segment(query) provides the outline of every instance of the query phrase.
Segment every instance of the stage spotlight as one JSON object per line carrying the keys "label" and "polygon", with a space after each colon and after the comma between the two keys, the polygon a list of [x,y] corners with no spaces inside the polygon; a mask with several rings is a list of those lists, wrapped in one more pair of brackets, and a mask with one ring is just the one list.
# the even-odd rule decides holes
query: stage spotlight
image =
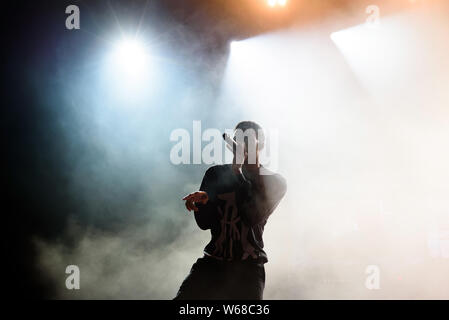
{"label": "stage spotlight", "polygon": [[287,4],[287,0],[267,0],[267,4],[271,7],[275,7],[276,5],[285,6]]}
{"label": "stage spotlight", "polygon": [[385,90],[390,83],[402,83],[407,81],[407,77],[403,77],[409,72],[411,65],[415,65],[410,52],[417,50],[407,31],[403,16],[390,16],[382,19],[378,27],[373,28],[365,23],[332,33],[330,37],[352,71],[364,88],[374,95]]}
{"label": "stage spotlight", "polygon": [[120,98],[129,105],[137,101],[144,101],[151,93],[155,86],[155,83],[151,81],[153,76],[156,72],[156,67],[152,60],[153,58],[144,42],[133,37],[131,38],[125,38],[114,43],[106,55],[102,78],[108,91],[116,99]]}
{"label": "stage spotlight", "polygon": [[139,77],[146,68],[148,63],[147,53],[143,44],[138,41],[134,39],[128,39],[118,43],[116,46],[114,56],[114,61],[118,69],[125,74],[132,77]]}
{"label": "stage spotlight", "polygon": [[236,49],[238,46],[238,41],[231,41],[230,43],[230,47],[231,51],[233,50],[237,50]]}

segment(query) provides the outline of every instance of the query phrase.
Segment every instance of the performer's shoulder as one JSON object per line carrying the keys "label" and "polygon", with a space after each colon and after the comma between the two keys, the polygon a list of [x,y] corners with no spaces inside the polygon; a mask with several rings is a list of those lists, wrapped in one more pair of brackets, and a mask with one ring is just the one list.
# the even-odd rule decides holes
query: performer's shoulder
{"label": "performer's shoulder", "polygon": [[278,188],[285,189],[287,188],[287,182],[284,176],[283,176],[279,173],[272,171],[267,168],[262,166],[260,170],[260,174],[264,176],[271,181],[275,183]]}
{"label": "performer's shoulder", "polygon": [[218,164],[210,167],[206,170],[206,174],[215,174],[220,173],[226,171],[230,169],[232,165],[230,164]]}
{"label": "performer's shoulder", "polygon": [[277,179],[284,180],[286,179],[280,174],[281,173],[275,172],[263,166],[261,166],[260,169],[260,175],[269,176],[271,176]]}

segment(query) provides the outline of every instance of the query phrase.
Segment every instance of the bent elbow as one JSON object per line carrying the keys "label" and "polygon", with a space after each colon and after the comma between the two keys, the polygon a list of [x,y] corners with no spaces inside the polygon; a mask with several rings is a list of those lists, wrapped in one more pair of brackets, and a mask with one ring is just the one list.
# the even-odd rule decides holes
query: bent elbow
{"label": "bent elbow", "polygon": [[264,218],[257,216],[252,215],[250,216],[246,216],[243,218],[242,216],[242,219],[246,226],[251,228],[259,224],[265,220]]}
{"label": "bent elbow", "polygon": [[202,230],[206,230],[210,229],[210,226],[209,225],[201,224],[197,223],[198,227]]}
{"label": "bent elbow", "polygon": [[199,213],[195,212],[195,220],[198,226],[201,230],[206,230],[210,229],[210,224],[207,220],[206,222],[203,218],[205,217],[201,217],[200,218]]}

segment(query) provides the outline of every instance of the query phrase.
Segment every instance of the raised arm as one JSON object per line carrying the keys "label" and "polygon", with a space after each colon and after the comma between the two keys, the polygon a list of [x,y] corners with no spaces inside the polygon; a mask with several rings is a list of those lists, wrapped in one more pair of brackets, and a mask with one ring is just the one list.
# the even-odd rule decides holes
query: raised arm
{"label": "raised arm", "polygon": [[237,192],[236,197],[239,208],[240,215],[243,221],[247,226],[251,227],[260,223],[268,219],[268,218],[278,205],[285,194],[287,188],[285,179],[280,174],[266,175],[262,175],[256,174],[252,176],[239,173],[238,178],[240,183]]}

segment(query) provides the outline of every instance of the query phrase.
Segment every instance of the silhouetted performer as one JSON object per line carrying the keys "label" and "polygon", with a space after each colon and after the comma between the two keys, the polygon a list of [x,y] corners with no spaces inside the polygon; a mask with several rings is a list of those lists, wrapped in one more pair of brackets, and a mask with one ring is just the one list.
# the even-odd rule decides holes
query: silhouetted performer
{"label": "silhouetted performer", "polygon": [[259,164],[259,150],[264,146],[264,135],[260,125],[250,121],[243,121],[236,126],[233,140],[224,135],[225,140],[233,146],[234,158],[232,164],[213,166],[206,171],[199,191],[190,194],[184,198],[186,207],[189,211],[194,210],[195,219],[199,227],[204,230],[210,229],[212,238],[204,250],[204,256],[198,259],[181,285],[175,299],[262,299],[265,282],[265,273],[264,264],[268,261],[267,256],[263,249],[264,245],[262,237],[265,225],[270,214],[274,211],[286,192],[286,181],[281,175],[273,173]]}

